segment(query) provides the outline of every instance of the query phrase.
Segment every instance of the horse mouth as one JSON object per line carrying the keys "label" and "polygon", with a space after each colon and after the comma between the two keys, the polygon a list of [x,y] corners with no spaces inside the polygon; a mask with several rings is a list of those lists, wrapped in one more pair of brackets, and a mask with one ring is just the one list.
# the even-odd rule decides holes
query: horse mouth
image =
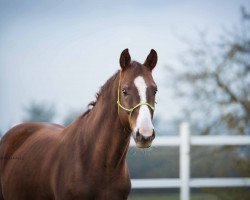
{"label": "horse mouth", "polygon": [[135,141],[137,149],[138,148],[147,148],[151,147],[152,141],[153,141],[155,137],[155,135],[154,131],[152,136],[144,136],[137,131],[137,132],[133,134],[134,141]]}
{"label": "horse mouth", "polygon": [[142,143],[144,142],[136,142],[136,147],[139,148],[143,149],[148,148],[150,148],[152,143],[153,142]]}

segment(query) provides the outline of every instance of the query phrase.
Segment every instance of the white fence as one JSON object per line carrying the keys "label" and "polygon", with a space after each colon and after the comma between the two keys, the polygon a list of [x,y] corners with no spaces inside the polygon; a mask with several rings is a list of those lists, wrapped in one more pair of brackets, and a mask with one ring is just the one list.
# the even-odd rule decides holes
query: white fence
{"label": "white fence", "polygon": [[[190,178],[190,146],[194,146],[227,145],[250,145],[250,136],[190,136],[190,132],[188,123],[182,123],[180,129],[180,136],[172,136],[156,137],[153,143],[154,146],[180,146],[180,169],[179,178],[148,179],[132,179],[132,188],[135,189],[158,188],[180,188],[180,200],[190,200],[190,188],[215,187],[250,187],[250,178]],[[131,145],[134,146],[135,144],[133,140],[131,140]]]}

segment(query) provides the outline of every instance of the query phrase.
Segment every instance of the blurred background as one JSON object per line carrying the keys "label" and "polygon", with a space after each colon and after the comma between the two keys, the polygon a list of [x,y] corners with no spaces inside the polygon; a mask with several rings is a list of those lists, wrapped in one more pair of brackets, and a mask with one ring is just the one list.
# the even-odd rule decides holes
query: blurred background
{"label": "blurred background", "polygon": [[[169,0],[163,1],[130,0],[124,1],[106,0],[108,1],[62,0],[53,1],[49,0],[38,1],[22,0],[0,0],[0,134],[2,135],[12,126],[25,121],[47,121],[67,125],[87,108],[87,104],[94,99],[94,95],[109,77],[119,69],[119,57],[122,50],[128,48],[133,59],[143,63],[151,48],[157,51],[159,60],[153,74],[158,86],[157,103],[155,121],[157,135],[179,135],[179,122],[188,121],[191,126],[191,135],[250,135],[250,2],[246,0],[180,1]],[[250,148],[246,146],[235,147],[222,146],[218,147],[196,147],[191,149],[191,177],[250,177]],[[153,147],[148,150],[140,151],[135,148],[129,149],[128,160],[132,178],[179,178],[179,149],[174,147]],[[233,199],[250,200],[250,188],[207,188],[192,190],[192,199]],[[178,199],[178,189],[150,190],[133,190],[130,199]]]}

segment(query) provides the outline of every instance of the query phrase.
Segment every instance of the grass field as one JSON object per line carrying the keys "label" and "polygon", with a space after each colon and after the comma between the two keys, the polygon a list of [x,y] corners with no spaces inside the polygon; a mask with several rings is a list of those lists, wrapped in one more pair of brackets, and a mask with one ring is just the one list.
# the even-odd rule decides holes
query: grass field
{"label": "grass field", "polygon": [[[148,194],[144,195],[134,194],[129,197],[129,200],[179,200],[179,194],[162,195],[154,195]],[[219,199],[211,195],[205,194],[192,194],[191,196],[191,200],[217,200]]]}

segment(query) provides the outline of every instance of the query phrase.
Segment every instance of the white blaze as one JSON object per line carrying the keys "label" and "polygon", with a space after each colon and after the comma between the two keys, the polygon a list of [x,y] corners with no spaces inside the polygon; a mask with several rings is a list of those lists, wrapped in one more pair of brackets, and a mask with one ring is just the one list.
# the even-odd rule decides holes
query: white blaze
{"label": "white blaze", "polygon": [[[139,130],[140,133],[145,136],[151,136],[153,133],[153,129],[154,129],[151,118],[150,109],[147,105],[141,105],[139,108],[139,113],[136,122],[136,126],[134,129],[134,133],[135,133]],[[135,78],[134,83],[138,91],[140,98],[140,103],[143,102],[147,102],[146,96],[146,92],[147,86],[143,77],[141,76],[139,76]]]}

